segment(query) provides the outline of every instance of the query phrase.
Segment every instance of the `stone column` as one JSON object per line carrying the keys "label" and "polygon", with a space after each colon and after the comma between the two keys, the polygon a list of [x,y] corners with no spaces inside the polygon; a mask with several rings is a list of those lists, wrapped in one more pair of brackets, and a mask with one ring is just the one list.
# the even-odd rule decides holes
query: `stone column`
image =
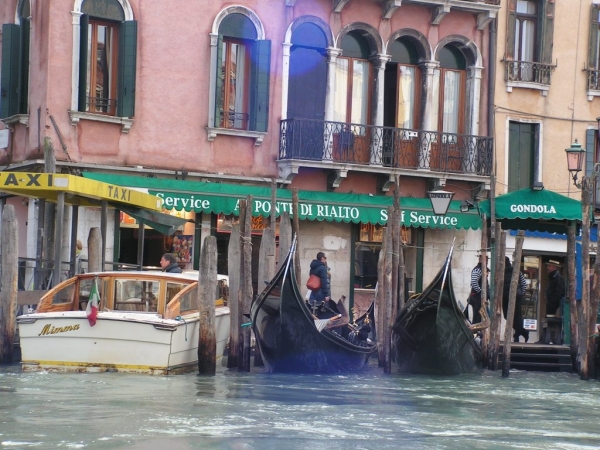
{"label": "stone column", "polygon": [[371,148],[370,165],[382,165],[382,147],[383,137],[384,111],[385,69],[387,62],[392,58],[388,55],[382,54],[376,54],[371,60],[375,70],[375,75],[373,97],[373,125],[376,126],[372,129],[371,142]]}
{"label": "stone column", "polygon": [[[435,119],[436,115],[435,109],[439,106],[439,100],[434,97],[435,90],[434,81],[434,71],[439,67],[439,63],[434,61],[429,61],[420,65],[424,79],[423,85],[424,89],[422,96],[425,102],[423,106],[423,115],[421,129],[427,131],[437,131],[437,124]],[[421,144],[419,159],[419,169],[429,169],[430,163],[431,139],[426,138],[433,136],[423,132],[420,140]],[[439,93],[439,85],[438,90]]]}
{"label": "stone column", "polygon": [[[325,106],[325,121],[330,122],[334,120],[334,107],[335,97],[336,75],[336,65],[337,57],[342,54],[342,50],[337,48],[330,47],[326,49],[328,57],[327,62],[327,82]],[[332,128],[325,123],[323,140],[324,139],[323,155],[322,159],[330,161],[332,160],[332,149],[333,143]]]}

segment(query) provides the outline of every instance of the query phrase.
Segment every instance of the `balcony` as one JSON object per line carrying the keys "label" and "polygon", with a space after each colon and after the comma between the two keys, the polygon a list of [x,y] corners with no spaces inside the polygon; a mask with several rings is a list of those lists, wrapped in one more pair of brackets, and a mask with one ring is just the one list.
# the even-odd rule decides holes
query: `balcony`
{"label": "balcony", "polygon": [[551,81],[551,75],[556,66],[537,62],[523,61],[504,60],[505,74],[505,79],[507,83],[507,92],[512,92],[512,88],[515,87],[534,89],[542,91],[542,95],[546,97]]}
{"label": "balcony", "polygon": [[281,121],[279,159],[280,174],[285,177],[293,176],[299,166],[329,168],[344,172],[350,170],[390,174],[399,172],[405,175],[416,175],[428,178],[450,178],[474,181],[483,181],[490,176],[492,169],[492,138],[477,136],[418,130],[293,118]]}
{"label": "balcony", "polygon": [[587,91],[588,101],[592,101],[594,97],[600,96],[600,70],[590,69],[584,69],[587,73]]}

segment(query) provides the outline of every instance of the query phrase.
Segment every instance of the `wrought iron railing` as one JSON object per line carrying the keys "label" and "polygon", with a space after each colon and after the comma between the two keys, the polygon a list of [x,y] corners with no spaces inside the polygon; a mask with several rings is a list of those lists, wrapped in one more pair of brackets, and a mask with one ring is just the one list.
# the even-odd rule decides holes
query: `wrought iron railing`
{"label": "wrought iron railing", "polygon": [[587,75],[587,89],[590,90],[600,90],[600,70],[586,69]]}
{"label": "wrought iron railing", "polygon": [[552,72],[556,66],[537,62],[504,60],[506,81],[525,82],[530,82],[545,85],[550,85]]}
{"label": "wrought iron railing", "polygon": [[293,118],[281,121],[279,159],[284,160],[328,161],[364,165],[379,165],[392,168],[421,169],[428,169],[445,172],[477,174],[487,176],[491,174],[492,164],[492,138],[479,136],[397,128]]}

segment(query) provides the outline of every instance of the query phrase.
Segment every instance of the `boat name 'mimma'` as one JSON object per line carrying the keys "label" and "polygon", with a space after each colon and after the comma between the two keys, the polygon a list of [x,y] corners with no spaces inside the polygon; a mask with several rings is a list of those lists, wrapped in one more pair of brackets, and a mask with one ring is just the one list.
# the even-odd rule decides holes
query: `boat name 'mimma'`
{"label": "boat name 'mimma'", "polygon": [[79,330],[79,328],[80,328],[78,324],[65,326],[63,327],[55,327],[51,325],[53,324],[46,324],[38,336],[55,334],[62,333]]}
{"label": "boat name 'mimma'", "polygon": [[521,212],[532,213],[542,213],[555,214],[556,210],[553,205],[519,204],[514,204],[510,206],[511,212],[516,212],[523,213]]}

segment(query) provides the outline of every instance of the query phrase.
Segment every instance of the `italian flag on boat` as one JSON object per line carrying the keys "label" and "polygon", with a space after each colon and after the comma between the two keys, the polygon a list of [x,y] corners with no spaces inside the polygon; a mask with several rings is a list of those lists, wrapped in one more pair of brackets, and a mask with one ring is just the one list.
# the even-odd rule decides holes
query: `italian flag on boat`
{"label": "italian flag on boat", "polygon": [[86,309],[86,313],[90,326],[94,326],[96,323],[98,311],[99,300],[100,300],[97,283],[97,276],[92,285],[91,289],[88,303]]}

